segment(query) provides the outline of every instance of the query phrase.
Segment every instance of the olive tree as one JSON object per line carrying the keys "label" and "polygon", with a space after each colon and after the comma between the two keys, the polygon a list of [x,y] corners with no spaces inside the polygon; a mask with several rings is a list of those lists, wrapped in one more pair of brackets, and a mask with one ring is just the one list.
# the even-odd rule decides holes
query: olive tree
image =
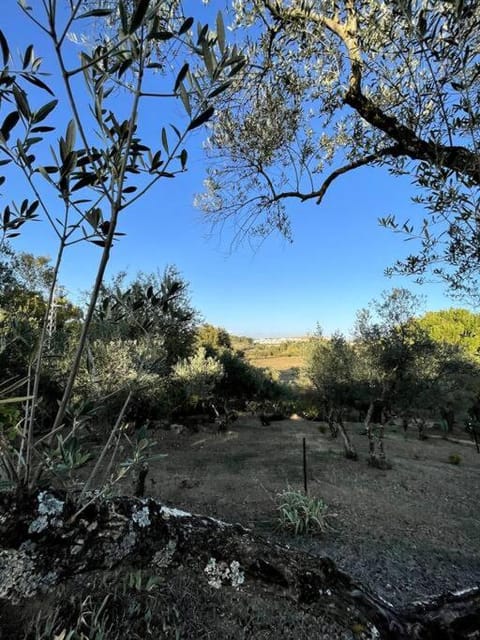
{"label": "olive tree", "polygon": [[[418,360],[431,350],[431,342],[414,319],[419,310],[421,299],[404,289],[393,289],[390,293],[385,292],[380,300],[373,300],[369,307],[358,312],[355,328],[355,347],[359,360],[359,366],[357,370],[358,381],[367,391],[369,406],[365,422],[366,429],[369,440],[370,464],[381,467],[387,466],[383,442],[384,428],[390,416],[401,407],[403,401],[409,397],[411,406],[414,400],[412,394],[417,375]],[[372,424],[376,424],[378,430],[376,443]]]}
{"label": "olive tree", "polygon": [[[5,205],[0,217],[6,238],[14,238],[30,220],[40,216],[47,221],[58,242],[45,316],[34,360],[33,372],[28,381],[26,415],[19,455],[9,469],[17,468],[17,481],[24,487],[34,484],[33,460],[39,458],[33,443],[39,379],[42,367],[48,314],[65,251],[73,244],[86,242],[98,247],[98,269],[61,401],[52,428],[52,434],[62,428],[110,255],[121,235],[118,222],[146,191],[184,172],[188,167],[187,136],[213,117],[217,98],[227,87],[243,63],[236,50],[226,44],[222,18],[218,16],[214,31],[206,25],[195,26],[194,18],[185,16],[178,0],[120,0],[116,2],[105,0],[45,0],[29,6],[26,0],[17,0],[18,24],[28,20],[51,45],[45,62],[36,53],[35,43],[28,43],[18,57],[9,43],[9,34],[0,32],[0,166],[10,165],[0,181],[3,185],[14,168],[23,178],[32,196]],[[171,100],[183,105],[185,116],[176,122],[159,119],[155,136],[146,140],[142,121],[148,102]],[[55,212],[48,204],[52,193],[56,200]],[[45,75],[45,65],[55,81]],[[63,124],[64,113],[70,113]]]}
{"label": "olive tree", "polygon": [[346,457],[353,460],[357,459],[357,453],[345,429],[343,418],[346,409],[353,404],[355,396],[355,384],[356,354],[352,346],[341,333],[337,332],[329,339],[323,339],[322,337],[312,342],[305,371],[308,378],[317,392],[320,401],[325,408],[328,422],[332,436],[337,437],[339,431],[343,439]]}
{"label": "olive tree", "polygon": [[384,167],[394,176],[408,174],[418,189],[414,199],[424,207],[418,224],[396,220],[389,212],[379,220],[384,225],[418,238],[413,252],[390,269],[415,275],[421,280],[430,268],[455,290],[476,294],[479,263],[478,232],[480,169],[480,78],[478,51],[480,44],[480,4],[475,0],[239,0],[234,4],[233,24],[248,45],[249,63],[233,88],[210,137],[211,164],[204,194],[198,197],[198,204],[214,219],[233,218],[241,234],[249,232],[265,234],[276,228],[289,237],[288,200],[322,202],[324,195],[349,173],[363,166]]}

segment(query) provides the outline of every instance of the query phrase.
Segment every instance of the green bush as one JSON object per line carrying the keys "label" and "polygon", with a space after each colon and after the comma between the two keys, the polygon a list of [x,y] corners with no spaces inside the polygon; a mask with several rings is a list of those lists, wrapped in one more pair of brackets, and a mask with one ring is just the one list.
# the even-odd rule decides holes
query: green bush
{"label": "green bush", "polygon": [[461,463],[462,459],[460,454],[455,453],[450,455],[448,459],[449,463],[453,465],[458,465]]}
{"label": "green bush", "polygon": [[161,417],[168,407],[169,381],[165,372],[162,340],[156,339],[134,340],[115,339],[107,341],[97,340],[92,343],[79,371],[75,387],[74,403],[84,402],[93,403],[100,407],[97,415],[105,414],[111,420],[112,414],[118,413],[129,391],[133,394],[127,411],[127,418],[140,423],[150,417]]}
{"label": "green bush", "polygon": [[321,499],[308,496],[301,491],[289,488],[277,495],[278,524],[281,529],[294,533],[294,535],[312,533],[323,533],[327,528],[327,515],[328,507]]}

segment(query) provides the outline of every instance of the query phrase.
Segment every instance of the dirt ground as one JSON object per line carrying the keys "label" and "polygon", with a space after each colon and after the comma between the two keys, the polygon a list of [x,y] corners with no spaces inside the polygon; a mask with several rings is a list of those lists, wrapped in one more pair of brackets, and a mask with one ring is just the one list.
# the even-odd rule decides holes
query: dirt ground
{"label": "dirt ground", "polygon": [[[421,442],[413,430],[405,435],[401,429],[388,428],[385,439],[386,453],[394,468],[386,472],[367,465],[367,441],[359,424],[347,424],[360,458],[355,462],[344,459],[340,441],[331,439],[327,430],[321,424],[297,419],[286,420],[262,427],[257,418],[242,416],[225,435],[215,433],[212,426],[205,426],[198,433],[157,430],[151,435],[156,442],[155,451],[168,454],[166,458],[152,464],[147,481],[147,494],[177,507],[252,527],[256,532],[317,554],[330,556],[345,570],[394,604],[400,604],[442,591],[460,589],[480,582],[480,456],[463,431],[453,435],[463,443],[453,443],[442,439],[438,433],[430,433],[428,439]],[[276,528],[275,496],[289,486],[299,489],[303,487],[302,438],[307,440],[309,493],[324,499],[329,506],[331,529],[322,536],[295,537],[278,532]],[[461,464],[454,465],[448,462],[450,454],[460,454]]]}

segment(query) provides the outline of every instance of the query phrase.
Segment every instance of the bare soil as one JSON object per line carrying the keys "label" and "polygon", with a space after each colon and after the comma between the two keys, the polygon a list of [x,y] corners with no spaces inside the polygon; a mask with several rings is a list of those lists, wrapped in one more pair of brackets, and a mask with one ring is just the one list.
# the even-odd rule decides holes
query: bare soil
{"label": "bare soil", "polygon": [[[174,506],[251,527],[256,532],[314,553],[329,556],[343,569],[394,604],[401,604],[439,592],[460,589],[480,582],[480,457],[467,434],[461,431],[453,435],[460,443],[443,440],[439,433],[432,431],[426,441],[419,441],[414,431],[404,434],[402,429],[388,428],[385,438],[386,453],[394,468],[387,471],[370,468],[367,463],[368,441],[362,433],[362,425],[350,423],[347,428],[359,453],[359,461],[346,461],[340,441],[331,439],[324,424],[297,419],[283,420],[264,427],[257,418],[243,415],[226,434],[214,433],[214,426],[205,426],[197,433],[156,430],[152,435],[156,442],[155,451],[168,454],[166,458],[152,464],[147,481],[147,494]],[[307,439],[309,494],[324,499],[329,506],[331,529],[322,536],[293,536],[280,532],[276,527],[275,495],[289,486],[303,489],[302,440]],[[459,454],[461,461],[457,466],[449,462],[450,454]]]}

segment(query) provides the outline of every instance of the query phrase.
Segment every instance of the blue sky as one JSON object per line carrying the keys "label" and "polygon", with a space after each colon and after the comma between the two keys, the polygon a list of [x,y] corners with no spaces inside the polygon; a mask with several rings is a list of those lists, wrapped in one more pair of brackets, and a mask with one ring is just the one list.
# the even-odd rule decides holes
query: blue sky
{"label": "blue sky", "polygon": [[[165,180],[123,215],[119,230],[127,234],[113,249],[108,274],[124,270],[133,276],[138,270],[150,272],[174,263],[190,284],[192,303],[209,323],[225,327],[233,333],[257,337],[276,336],[297,336],[314,331],[318,322],[327,334],[337,329],[348,332],[354,321],[356,311],[393,286],[402,286],[427,297],[426,309],[438,309],[453,306],[441,285],[415,286],[412,280],[404,278],[386,279],[383,270],[411,250],[403,238],[379,227],[377,217],[396,212],[400,218],[418,218],[422,211],[409,202],[412,191],[408,178],[392,178],[382,169],[364,168],[338,179],[331,188],[320,207],[311,202],[300,204],[294,200],[287,205],[292,221],[294,243],[290,244],[278,235],[271,236],[255,247],[247,242],[232,248],[234,238],[232,230],[211,229],[204,217],[193,205],[194,194],[202,191],[206,162],[202,149],[203,131],[190,138],[187,144],[190,158],[187,172],[172,180]],[[91,286],[101,250],[93,245],[81,244],[69,250],[61,274],[61,280],[74,299]],[[2,27],[13,49],[37,42],[36,52],[46,59],[45,69],[51,67],[45,41],[19,12],[14,1],[2,3]],[[24,226],[21,237],[13,241],[16,248],[38,254],[55,254],[55,237],[45,221]],[[158,139],[159,118],[181,120],[183,111],[177,103],[161,103],[161,109],[151,110],[141,124],[147,136]],[[213,11],[195,0],[186,3],[199,20],[206,20]],[[23,189],[23,184],[12,177],[2,195],[4,202]],[[40,0],[31,0],[30,4],[36,8]],[[57,202],[50,198],[49,203],[53,209]],[[67,115],[59,109],[60,117]]]}

